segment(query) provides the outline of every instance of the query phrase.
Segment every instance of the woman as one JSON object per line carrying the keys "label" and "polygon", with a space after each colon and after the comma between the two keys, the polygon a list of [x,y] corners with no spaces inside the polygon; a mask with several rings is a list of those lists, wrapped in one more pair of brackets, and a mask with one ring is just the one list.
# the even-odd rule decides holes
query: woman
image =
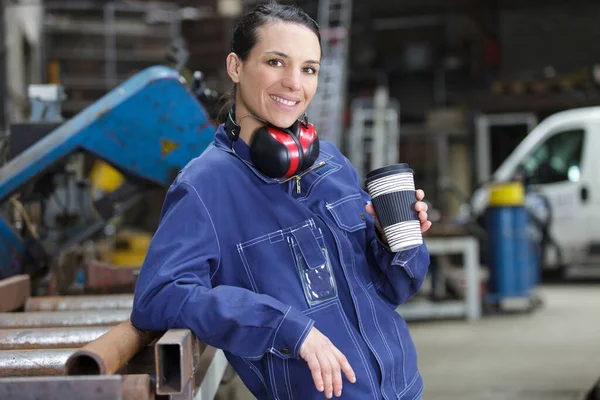
{"label": "woman", "polygon": [[[173,328],[189,328],[205,343],[224,350],[230,363],[258,399],[307,399],[340,396],[351,399],[418,399],[422,393],[422,381],[418,371],[416,353],[406,325],[394,309],[418,290],[427,272],[429,257],[425,246],[395,254],[385,245],[385,237],[377,230],[373,209],[352,165],[332,144],[316,140],[313,127],[304,121],[304,112],[316,92],[321,48],[317,24],[299,9],[274,3],[259,6],[242,18],[234,33],[231,53],[227,58],[227,71],[235,86],[235,107],[229,112],[227,122],[220,126],[210,147],[182,170],[167,193],[160,222],[138,279],[131,321],[142,330],[164,331]],[[415,201],[423,232],[430,228],[425,202]],[[424,193],[417,190],[417,199],[422,201]]]}

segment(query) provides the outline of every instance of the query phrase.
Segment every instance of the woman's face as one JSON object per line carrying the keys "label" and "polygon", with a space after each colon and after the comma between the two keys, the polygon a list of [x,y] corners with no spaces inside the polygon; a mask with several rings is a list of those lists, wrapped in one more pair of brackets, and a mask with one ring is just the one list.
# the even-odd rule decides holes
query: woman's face
{"label": "woman's face", "polygon": [[[284,128],[291,126],[304,112],[316,92],[318,81],[317,77],[321,52],[317,36],[310,29],[295,23],[278,22],[264,25],[258,29],[257,42],[250,52],[246,60],[242,61],[233,54],[229,55],[227,62],[229,75],[237,85],[236,102],[236,117],[239,118],[249,113],[265,120],[276,126]],[[259,121],[246,117],[243,122],[249,124],[252,119],[257,126],[261,125]]]}

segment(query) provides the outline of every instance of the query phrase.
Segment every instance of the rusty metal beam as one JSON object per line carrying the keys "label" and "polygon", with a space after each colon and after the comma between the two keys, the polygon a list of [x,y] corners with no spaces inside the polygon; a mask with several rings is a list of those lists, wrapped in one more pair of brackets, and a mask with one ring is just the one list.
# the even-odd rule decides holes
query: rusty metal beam
{"label": "rusty metal beam", "polygon": [[18,329],[0,329],[0,350],[35,349],[49,349],[72,348],[78,348],[96,339],[107,332],[110,328],[108,325],[103,327],[90,327],[58,328],[40,328]]}
{"label": "rusty metal beam", "polygon": [[0,329],[35,328],[70,327],[99,326],[115,325],[127,320],[130,315],[130,310],[97,310],[95,311],[67,311],[45,312],[7,313],[0,313]]}
{"label": "rusty metal beam", "polygon": [[154,400],[155,398],[151,377],[146,374],[136,375],[84,376],[28,377],[0,378],[0,400],[63,400],[67,399],[74,400],[80,399],[93,400]]}
{"label": "rusty metal beam", "polygon": [[207,346],[204,350],[200,358],[196,369],[192,377],[188,382],[181,394],[170,394],[170,400],[191,400],[200,398],[203,399],[213,399],[218,389],[223,377],[227,365],[227,361],[222,350],[217,349],[211,346]]}
{"label": "rusty metal beam", "polygon": [[0,312],[6,312],[18,310],[24,305],[31,292],[31,284],[29,275],[20,275],[0,280]]}
{"label": "rusty metal beam", "polygon": [[44,349],[42,350],[14,350],[0,351],[0,377],[47,376],[64,375],[65,371],[65,364],[68,358],[74,351],[74,349]]}
{"label": "rusty metal beam", "polygon": [[201,398],[214,398],[224,375],[228,362],[223,351],[215,348],[211,346],[207,346],[200,360],[199,367],[195,372],[193,379],[194,379],[195,389],[192,394],[194,399],[198,397],[198,393],[202,392]]}
{"label": "rusty metal beam", "polygon": [[[48,400],[74,400],[78,399],[95,400],[130,400],[134,398],[124,396],[124,383],[122,377],[118,375],[110,376],[76,377],[59,376],[55,377],[34,377],[0,378],[0,398],[3,400],[37,400],[41,399]],[[146,397],[139,397],[142,399],[148,398]]]}
{"label": "rusty metal beam", "polygon": [[122,375],[122,396],[123,400],[154,400],[155,398],[154,386],[151,377],[147,374],[138,374],[134,375]]}
{"label": "rusty metal beam", "polygon": [[58,296],[33,297],[29,297],[25,304],[25,311],[67,311],[121,309],[131,310],[133,306],[133,294],[115,294],[113,295]]}
{"label": "rusty metal beam", "polygon": [[198,364],[204,346],[189,329],[171,329],[164,334],[157,342],[155,346],[156,374],[157,382],[156,393],[160,395],[176,394],[180,394],[184,392],[188,383],[193,375],[195,369]]}
{"label": "rusty metal beam", "polygon": [[105,334],[79,349],[67,360],[66,369],[67,375],[108,375],[116,373],[119,370],[138,353],[146,347],[159,336],[159,333],[153,332],[143,332],[134,327],[129,320],[127,320],[112,328]]}
{"label": "rusty metal beam", "polygon": [[143,349],[138,353],[121,368],[116,374],[125,375],[137,375],[141,374],[154,375],[156,370],[155,365],[155,355],[154,346],[150,345]]}

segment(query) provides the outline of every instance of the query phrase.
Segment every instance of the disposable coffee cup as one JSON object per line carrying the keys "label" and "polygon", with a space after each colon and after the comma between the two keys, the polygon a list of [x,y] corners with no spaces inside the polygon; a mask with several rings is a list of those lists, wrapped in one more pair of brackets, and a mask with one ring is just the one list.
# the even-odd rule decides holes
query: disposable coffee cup
{"label": "disposable coffee cup", "polygon": [[377,216],[387,239],[390,249],[394,252],[406,250],[420,246],[423,242],[418,214],[414,208],[416,201],[416,193],[414,181],[414,171],[405,163],[399,163],[376,169],[367,173],[365,184]]}

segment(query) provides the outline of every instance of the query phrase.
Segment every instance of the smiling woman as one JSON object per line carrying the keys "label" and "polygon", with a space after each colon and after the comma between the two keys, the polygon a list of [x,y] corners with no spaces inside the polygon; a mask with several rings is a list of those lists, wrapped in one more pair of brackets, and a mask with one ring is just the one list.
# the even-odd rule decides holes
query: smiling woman
{"label": "smiling woman", "polygon": [[[232,52],[227,56],[227,72],[235,85],[236,117],[241,129],[240,138],[247,143],[251,143],[253,132],[267,121],[278,127],[289,127],[300,117],[312,99],[317,89],[317,77],[321,56],[320,36],[314,22],[307,18],[298,18],[302,14],[288,13],[282,19],[268,15],[266,11],[256,22],[258,26],[242,26],[234,36]],[[246,38],[249,34],[255,39],[249,51]],[[240,121],[247,113],[257,117]],[[245,28],[251,32],[241,32]]]}
{"label": "smiling woman", "polygon": [[[229,362],[257,399],[317,399],[343,396],[350,399],[419,399],[424,386],[418,370],[416,352],[407,325],[394,308],[418,292],[428,270],[429,258],[425,245],[395,254],[389,247],[355,169],[334,145],[319,139],[305,112],[317,89],[321,54],[319,28],[313,20],[299,8],[270,3],[259,5],[241,19],[233,34],[232,51],[226,59],[227,72],[234,85],[234,100],[208,149],[180,172],[167,193],[159,225],[138,278],[131,321],[138,329],[160,331],[175,328],[189,328],[205,343],[224,350]],[[423,191],[416,190],[415,206],[423,233],[430,228]]]}

